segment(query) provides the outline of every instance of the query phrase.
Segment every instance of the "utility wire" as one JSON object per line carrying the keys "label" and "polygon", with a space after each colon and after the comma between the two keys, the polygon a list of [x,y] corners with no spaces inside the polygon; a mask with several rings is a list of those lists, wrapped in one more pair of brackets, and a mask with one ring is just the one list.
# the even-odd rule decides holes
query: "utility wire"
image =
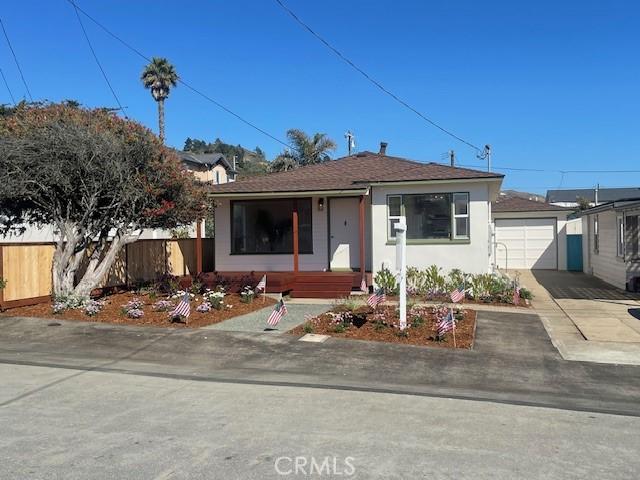
{"label": "utility wire", "polygon": [[[284,146],[295,150],[291,145],[252,123],[211,97],[179,78],[178,82],[185,87],[205,99],[252,128]],[[73,0],[66,0],[70,3],[80,12],[110,36],[140,57],[148,62],[152,61],[149,57],[114,33],[104,25],[81,8],[75,4]]]}
{"label": "utility wire", "polygon": [[13,48],[6,30],[3,22],[0,17],[0,26],[1,26],[6,40],[10,50],[12,54],[16,65],[21,77],[23,83],[30,99],[33,103],[33,98],[30,91],[17,58],[16,54]]}
{"label": "utility wire", "polygon": [[[492,166],[493,169],[498,170],[532,172],[547,172],[565,174],[573,173],[574,174],[578,173],[597,174],[605,174],[609,173],[614,174],[640,173],[640,170],[571,170],[549,169],[524,168],[516,167],[510,167]],[[486,165],[456,163],[455,167],[476,168],[486,168]],[[449,166],[449,163],[441,162],[435,162],[444,165]]]}
{"label": "utility wire", "polygon": [[80,26],[82,30],[84,37],[87,43],[95,61],[99,68],[114,98],[125,118],[128,118],[126,112],[115,91],[104,69],[101,64],[93,47],[90,40],[83,23],[76,4],[74,0],[69,0],[73,7]]}
{"label": "utility wire", "polygon": [[15,99],[7,81],[2,69],[0,67],[0,75],[1,75],[4,82],[6,88],[11,98],[13,104],[16,105]]}
{"label": "utility wire", "polygon": [[355,70],[384,93],[414,113],[429,124],[462,143],[474,149],[480,154],[481,150],[479,147],[450,131],[425,115],[385,87],[347,57],[308,25],[294,12],[289,8],[280,0],[273,0],[299,24],[328,48],[344,62]]}

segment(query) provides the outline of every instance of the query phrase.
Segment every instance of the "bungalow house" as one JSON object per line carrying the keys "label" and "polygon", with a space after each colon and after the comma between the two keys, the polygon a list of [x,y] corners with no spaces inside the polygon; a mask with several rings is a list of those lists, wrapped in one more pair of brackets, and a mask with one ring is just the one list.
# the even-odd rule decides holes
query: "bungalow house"
{"label": "bungalow house", "polygon": [[583,238],[583,256],[584,272],[591,274],[615,286],[633,291],[640,291],[640,197],[607,202],[580,212],[582,220]]}
{"label": "bungalow house", "polygon": [[385,266],[395,272],[395,225],[402,214],[407,220],[407,265],[423,268],[435,263],[447,270],[457,268],[476,273],[489,272],[492,264],[491,229],[491,202],[497,198],[503,178],[501,174],[412,161],[386,155],[386,144],[382,144],[379,154],[366,151],[333,161],[304,167],[291,171],[244,179],[231,183],[211,186],[210,195],[215,201],[215,270],[222,273],[272,272],[268,277],[292,284],[292,296],[332,296],[350,291],[352,286],[359,286],[363,276],[371,286],[373,275]]}

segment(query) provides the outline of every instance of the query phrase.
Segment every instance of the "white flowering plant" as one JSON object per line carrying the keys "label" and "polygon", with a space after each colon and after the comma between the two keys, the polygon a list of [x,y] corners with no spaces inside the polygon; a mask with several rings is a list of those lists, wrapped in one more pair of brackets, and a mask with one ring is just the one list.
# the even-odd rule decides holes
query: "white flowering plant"
{"label": "white flowering plant", "polygon": [[251,303],[255,297],[256,294],[252,287],[247,285],[248,286],[243,287],[242,291],[240,293],[240,300],[244,303]]}

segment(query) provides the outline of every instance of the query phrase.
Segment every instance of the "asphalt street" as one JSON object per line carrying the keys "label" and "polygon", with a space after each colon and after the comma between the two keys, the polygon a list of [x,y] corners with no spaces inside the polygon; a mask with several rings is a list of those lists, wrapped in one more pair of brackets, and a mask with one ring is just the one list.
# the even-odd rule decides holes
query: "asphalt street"
{"label": "asphalt street", "polygon": [[0,365],[0,433],[0,479],[273,479],[281,478],[442,479],[636,479],[640,466],[640,418],[476,401],[314,388],[234,384],[93,371],[10,365]]}

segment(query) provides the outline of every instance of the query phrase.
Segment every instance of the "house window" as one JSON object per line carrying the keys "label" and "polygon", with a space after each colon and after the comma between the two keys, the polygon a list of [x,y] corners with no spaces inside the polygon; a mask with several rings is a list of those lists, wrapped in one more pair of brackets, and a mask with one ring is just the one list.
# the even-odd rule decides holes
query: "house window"
{"label": "house window", "polygon": [[310,198],[302,199],[280,199],[231,201],[231,254],[293,254],[293,211],[296,204],[298,212],[298,226],[299,254],[313,254],[312,235],[312,211]]}
{"label": "house window", "polygon": [[628,260],[636,261],[640,260],[640,215],[627,215],[625,228],[626,232],[626,255]]}
{"label": "house window", "polygon": [[617,246],[616,251],[617,257],[624,258],[625,237],[623,217],[621,216],[617,216],[616,221],[616,244]]}
{"label": "house window", "polygon": [[398,221],[400,216],[405,215],[407,224],[407,240],[437,240],[468,239],[470,234],[469,227],[469,193],[435,193],[433,194],[417,194],[391,195],[387,197],[388,215],[388,239],[395,239],[395,225]]}
{"label": "house window", "polygon": [[215,172],[216,184],[220,184],[220,172],[216,170]]}
{"label": "house window", "polygon": [[594,240],[593,245],[593,249],[594,253],[598,254],[599,252],[599,220],[598,215],[594,215],[593,230],[593,236]]}

